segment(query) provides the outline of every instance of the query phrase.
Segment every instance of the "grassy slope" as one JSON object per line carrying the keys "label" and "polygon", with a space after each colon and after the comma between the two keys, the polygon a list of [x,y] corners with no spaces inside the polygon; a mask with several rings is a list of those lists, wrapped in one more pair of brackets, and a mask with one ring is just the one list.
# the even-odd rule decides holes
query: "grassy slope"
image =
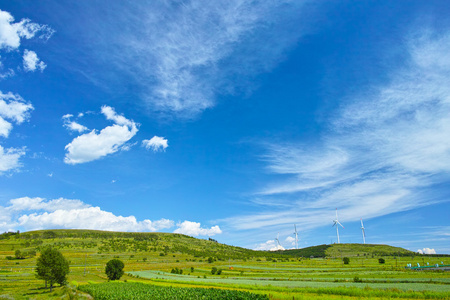
{"label": "grassy slope", "polygon": [[[293,291],[286,287],[277,288],[278,284],[291,284],[296,287],[306,286],[322,286],[350,284],[355,275],[365,279],[365,284],[353,284],[363,287],[369,284],[376,288],[380,283],[370,283],[375,280],[383,280],[387,277],[397,280],[403,280],[406,276],[409,281],[406,285],[418,290],[418,283],[428,279],[441,280],[447,274],[416,272],[406,272],[402,266],[412,262],[426,263],[426,257],[417,256],[413,259],[409,257],[400,258],[397,265],[397,259],[386,258],[386,264],[382,265],[378,264],[378,253],[395,253],[404,249],[381,245],[360,245],[354,244],[322,245],[303,249],[275,252],[255,251],[176,234],[166,233],[136,233],[108,232],[88,230],[48,230],[22,233],[18,235],[0,235],[0,295],[14,295],[14,299],[26,299],[30,297],[43,300],[50,296],[48,290],[42,289],[43,282],[34,278],[34,269],[37,257],[30,257],[20,260],[7,260],[6,256],[14,256],[15,250],[27,251],[36,250],[45,245],[52,245],[58,248],[70,262],[69,282],[103,282],[107,279],[104,274],[104,266],[108,260],[117,257],[125,262],[125,272],[137,272],[151,270],[158,272],[155,279],[150,279],[153,284],[166,284],[159,272],[170,272],[173,267],[183,269],[183,277],[203,280],[206,275],[207,279],[232,278],[239,279],[243,284],[248,278],[252,283],[252,287],[255,291],[285,293],[292,299]],[[212,276],[210,271],[212,266],[224,269],[222,276]],[[327,259],[305,259],[298,256],[310,257],[312,251],[315,255],[322,253]],[[346,266],[342,264],[341,254],[352,257],[350,265]],[[447,288],[449,284],[431,284],[431,289]],[[230,280],[231,285],[218,283],[217,287],[236,288]],[[208,263],[209,256],[216,260],[212,263]],[[210,282],[194,282],[203,286]],[[297,294],[302,296],[303,290],[299,290]],[[132,279],[126,274],[123,279]],[[368,253],[376,255],[373,259]],[[436,263],[430,260],[430,264]]]}
{"label": "grassy slope", "polygon": [[372,256],[370,257],[379,256],[410,256],[414,255],[414,252],[397,247],[387,245],[369,244],[335,244],[331,245],[321,245],[298,249],[279,251],[279,253],[295,257],[343,257]]}

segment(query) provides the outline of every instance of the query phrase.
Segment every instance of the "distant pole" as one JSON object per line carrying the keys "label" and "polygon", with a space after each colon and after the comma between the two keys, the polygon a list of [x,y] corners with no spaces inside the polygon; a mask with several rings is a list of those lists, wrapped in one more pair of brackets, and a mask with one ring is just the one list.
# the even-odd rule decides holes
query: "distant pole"
{"label": "distant pole", "polygon": [[83,276],[86,276],[86,264],[87,254],[85,254],[85,261],[84,272]]}

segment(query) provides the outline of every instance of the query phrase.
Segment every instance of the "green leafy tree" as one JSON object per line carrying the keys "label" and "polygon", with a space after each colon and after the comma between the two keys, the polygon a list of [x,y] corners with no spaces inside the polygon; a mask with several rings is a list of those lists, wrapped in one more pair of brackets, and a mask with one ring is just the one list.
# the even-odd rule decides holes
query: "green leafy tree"
{"label": "green leafy tree", "polygon": [[212,275],[216,274],[217,270],[217,268],[216,267],[212,267],[211,273]]}
{"label": "green leafy tree", "polygon": [[343,260],[344,264],[349,264],[350,260],[348,257],[344,257]]}
{"label": "green leafy tree", "polygon": [[108,261],[106,265],[105,272],[109,280],[117,280],[121,278],[121,277],[124,273],[123,268],[124,270],[124,264],[121,260],[117,259],[113,259],[109,261]]}
{"label": "green leafy tree", "polygon": [[66,277],[69,272],[69,263],[60,252],[56,249],[50,246],[42,249],[41,254],[36,263],[36,278],[45,280],[45,287],[47,287],[47,281],[50,285],[50,291],[52,291],[53,285],[55,283],[62,285],[66,284],[67,279]]}
{"label": "green leafy tree", "polygon": [[381,258],[378,259],[378,260],[380,264],[384,264],[385,263],[385,259]]}

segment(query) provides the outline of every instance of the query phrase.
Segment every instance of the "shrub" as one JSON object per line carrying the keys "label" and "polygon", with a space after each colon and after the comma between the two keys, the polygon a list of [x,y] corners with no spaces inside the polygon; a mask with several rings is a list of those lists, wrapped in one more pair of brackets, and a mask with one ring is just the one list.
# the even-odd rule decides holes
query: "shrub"
{"label": "shrub", "polygon": [[216,267],[212,267],[211,272],[212,275],[216,274],[217,270],[217,268]]}
{"label": "shrub", "polygon": [[379,258],[378,261],[380,264],[384,264],[385,263],[385,259],[381,258]]}
{"label": "shrub", "polygon": [[344,264],[349,264],[350,260],[348,257],[344,257],[343,260]]}

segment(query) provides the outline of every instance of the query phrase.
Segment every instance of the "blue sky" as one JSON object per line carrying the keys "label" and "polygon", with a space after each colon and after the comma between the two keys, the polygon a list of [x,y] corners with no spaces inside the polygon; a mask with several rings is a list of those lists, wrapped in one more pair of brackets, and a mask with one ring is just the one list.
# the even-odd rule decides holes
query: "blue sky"
{"label": "blue sky", "polygon": [[448,1],[215,1],[31,1],[0,1],[0,230],[29,230],[51,228],[84,228],[124,231],[153,231],[178,232],[202,238],[213,237],[223,243],[257,249],[274,249],[278,233],[281,245],[286,249],[294,247],[294,223],[298,227],[300,247],[338,242],[333,222],[338,208],[341,243],[362,243],[360,219],[364,221],[367,242],[388,244],[426,253],[450,253],[450,22]]}

